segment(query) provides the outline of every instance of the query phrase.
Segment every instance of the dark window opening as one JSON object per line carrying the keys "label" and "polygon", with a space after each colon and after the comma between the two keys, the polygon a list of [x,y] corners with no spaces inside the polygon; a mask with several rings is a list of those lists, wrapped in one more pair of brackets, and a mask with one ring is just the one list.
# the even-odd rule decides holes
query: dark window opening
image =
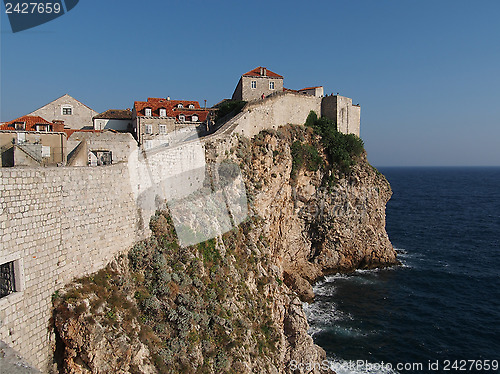
{"label": "dark window opening", "polygon": [[72,108],[63,108],[62,110],[62,114],[65,115],[72,115]]}
{"label": "dark window opening", "polygon": [[9,262],[0,265],[0,299],[16,291],[15,286],[14,261]]}

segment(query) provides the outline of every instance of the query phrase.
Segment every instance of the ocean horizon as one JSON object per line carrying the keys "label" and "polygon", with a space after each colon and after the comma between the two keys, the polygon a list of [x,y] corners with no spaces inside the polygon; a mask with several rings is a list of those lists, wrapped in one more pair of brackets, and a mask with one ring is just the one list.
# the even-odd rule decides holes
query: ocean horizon
{"label": "ocean horizon", "polygon": [[435,373],[440,372],[497,373],[500,350],[500,272],[497,265],[500,259],[500,167],[419,166],[411,167],[392,166],[379,168],[391,184],[393,195],[386,207],[386,227],[390,240],[397,251],[401,266],[372,270],[358,270],[351,274],[338,274],[327,277],[315,285],[316,301],[305,306],[311,333],[316,343],[325,349],[329,363],[338,374],[351,373]]}

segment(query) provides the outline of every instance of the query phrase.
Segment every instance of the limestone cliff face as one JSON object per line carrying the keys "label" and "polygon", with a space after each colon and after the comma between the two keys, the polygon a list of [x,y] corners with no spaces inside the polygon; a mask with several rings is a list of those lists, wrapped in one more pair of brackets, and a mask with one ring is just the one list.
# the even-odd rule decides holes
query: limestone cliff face
{"label": "limestone cliff face", "polygon": [[[303,167],[293,173],[293,162],[291,144],[298,139],[305,143],[314,143],[314,134],[301,127],[288,126],[276,131],[263,131],[249,143],[244,137],[236,143],[232,140],[233,159],[239,163],[244,175],[247,189],[252,197],[251,210],[264,219],[264,234],[268,239],[275,261],[282,266],[285,282],[295,290],[299,290],[304,299],[311,300],[313,296],[310,284],[323,276],[338,272],[349,272],[359,268],[371,268],[388,266],[397,264],[396,254],[385,231],[385,206],[393,193],[386,178],[368,163],[365,154],[358,158],[349,175],[337,175],[333,184],[325,185],[326,170],[310,171]],[[213,159],[220,161],[220,156]]]}
{"label": "limestone cliff face", "polygon": [[152,238],[136,245],[126,257],[121,257],[95,276],[79,280],[62,291],[55,301],[54,321],[57,343],[55,348],[59,371],[70,373],[108,372],[131,373],[179,372],[194,373],[329,373],[320,364],[326,356],[307,333],[308,327],[301,300],[311,301],[314,297],[311,284],[326,274],[397,264],[397,259],[385,231],[385,205],[392,194],[387,180],[368,164],[364,155],[358,159],[348,176],[332,173],[333,168],[308,168],[297,163],[292,150],[294,142],[317,144],[314,133],[300,127],[286,127],[274,132],[262,132],[252,140],[235,137],[217,139],[206,145],[208,168],[228,159],[240,166],[248,198],[249,218],[235,229],[215,239],[185,248],[177,246],[171,219],[166,211],[158,213],[151,221]]}

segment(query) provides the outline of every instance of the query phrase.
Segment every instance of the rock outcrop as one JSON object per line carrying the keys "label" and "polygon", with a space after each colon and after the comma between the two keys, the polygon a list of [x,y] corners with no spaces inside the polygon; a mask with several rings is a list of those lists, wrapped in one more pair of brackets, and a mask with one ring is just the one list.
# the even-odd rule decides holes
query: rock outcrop
{"label": "rock outcrop", "polygon": [[238,165],[243,176],[248,200],[249,218],[236,228],[215,239],[182,249],[176,242],[171,218],[167,211],[158,212],[151,222],[152,238],[136,245],[127,256],[119,258],[96,275],[79,280],[65,288],[55,299],[54,323],[56,335],[55,354],[58,370],[65,373],[101,373],[115,371],[119,373],[191,372],[198,373],[331,373],[320,365],[310,366],[325,360],[325,353],[307,333],[308,323],[302,308],[302,301],[313,301],[312,283],[326,274],[397,264],[396,256],[385,230],[385,205],[392,193],[386,179],[367,163],[364,153],[346,175],[335,170],[324,157],[320,168],[300,166],[294,158],[291,145],[297,141],[320,148],[314,133],[302,127],[287,126],[275,132],[265,131],[250,140],[235,136],[214,140],[206,146],[208,168],[227,159]]}

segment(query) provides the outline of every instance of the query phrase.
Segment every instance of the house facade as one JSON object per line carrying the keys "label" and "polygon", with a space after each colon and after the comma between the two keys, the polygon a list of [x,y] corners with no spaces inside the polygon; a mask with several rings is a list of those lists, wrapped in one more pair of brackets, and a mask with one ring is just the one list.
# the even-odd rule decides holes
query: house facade
{"label": "house facade", "polygon": [[323,97],[324,95],[324,90],[323,86],[317,86],[313,87],[309,87],[298,90],[299,93],[313,96],[318,97]]}
{"label": "house facade", "polygon": [[232,100],[237,100],[250,101],[260,99],[274,93],[283,91],[283,76],[282,76],[271,71],[264,67],[258,67],[242,75],[232,96]]}
{"label": "house facade", "polygon": [[0,125],[0,167],[55,165],[64,165],[66,162],[66,134],[62,132],[64,127],[62,123],[56,121],[52,123],[39,116],[24,116]]}
{"label": "house facade", "polygon": [[93,123],[92,118],[99,113],[67,94],[66,94],[28,114],[31,116],[39,116],[51,121],[57,120],[58,121],[64,121],[65,127],[72,129],[85,129],[83,128],[92,129],[93,127]]}
{"label": "house facade", "polygon": [[93,128],[96,130],[114,130],[122,132],[132,132],[132,123],[133,117],[131,109],[122,110],[114,109],[110,109],[93,117]]}
{"label": "house facade", "polygon": [[201,108],[198,101],[178,100],[171,100],[168,98],[148,98],[147,101],[135,101],[132,113],[133,132],[139,144],[144,146],[145,150],[165,144],[169,144],[172,139],[173,134],[187,128],[205,126],[209,118],[209,110],[205,108]]}

